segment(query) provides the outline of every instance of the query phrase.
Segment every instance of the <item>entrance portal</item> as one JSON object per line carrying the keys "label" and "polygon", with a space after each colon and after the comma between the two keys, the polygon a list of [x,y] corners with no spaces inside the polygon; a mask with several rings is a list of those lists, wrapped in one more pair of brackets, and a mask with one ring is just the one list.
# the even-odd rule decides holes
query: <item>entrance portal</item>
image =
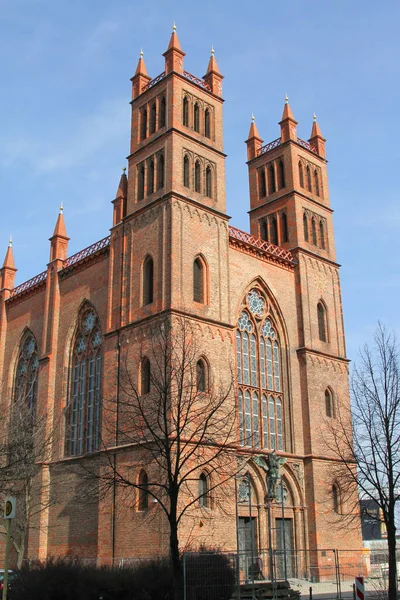
{"label": "entrance portal", "polygon": [[[295,562],[293,538],[293,519],[286,519],[276,518],[276,578],[279,579],[291,578],[295,577]],[[286,574],[285,571],[285,562],[286,564]]]}

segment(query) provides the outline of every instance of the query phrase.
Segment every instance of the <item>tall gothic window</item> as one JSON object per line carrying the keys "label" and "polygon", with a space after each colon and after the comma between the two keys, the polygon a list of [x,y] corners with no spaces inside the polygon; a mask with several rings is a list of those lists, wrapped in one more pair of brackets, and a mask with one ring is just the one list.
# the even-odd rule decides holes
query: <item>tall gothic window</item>
{"label": "tall gothic window", "polygon": [[160,109],[159,128],[160,128],[164,127],[166,124],[166,102],[165,97],[162,97],[160,104]]}
{"label": "tall gothic window", "polygon": [[203,508],[205,508],[209,507],[209,489],[208,478],[207,476],[204,472],[200,474],[199,481],[199,506]]}
{"label": "tall gothic window", "polygon": [[145,260],[143,264],[143,306],[153,303],[154,279],[154,267],[153,260],[149,255]]}
{"label": "tall gothic window", "polygon": [[193,267],[193,299],[195,302],[204,303],[204,267],[203,263],[199,257],[194,260]]}
{"label": "tall gothic window", "polygon": [[264,198],[266,195],[266,181],[265,172],[264,168],[261,168],[258,173],[259,177],[258,176],[259,182],[259,194],[260,198]]}
{"label": "tall gothic window", "polygon": [[319,335],[319,339],[324,342],[328,341],[327,340],[327,333],[326,314],[326,310],[322,302],[319,302],[317,306],[318,328]]}
{"label": "tall gothic window", "polygon": [[238,321],[236,333],[236,347],[238,394],[238,412],[240,445],[282,450],[285,450],[283,399],[281,377],[281,357],[279,340],[277,332],[268,311],[267,301],[258,290],[253,289],[248,294]]}
{"label": "tall gothic window", "polygon": [[138,166],[138,178],[137,185],[138,189],[137,192],[137,196],[138,200],[142,200],[144,198],[145,176],[145,168],[144,163],[143,163]]}
{"label": "tall gothic window", "polygon": [[165,165],[164,154],[162,153],[158,155],[157,168],[157,190],[162,189],[164,186],[164,181]]}
{"label": "tall gothic window", "polygon": [[206,171],[206,196],[210,198],[212,198],[212,176],[211,167],[209,166],[207,166]]}
{"label": "tall gothic window", "polygon": [[280,160],[278,164],[278,171],[279,185],[279,189],[284,188],[285,186],[285,178],[284,165],[282,160]]}
{"label": "tall gothic window", "polygon": [[267,219],[265,219],[261,221],[261,228],[260,226],[261,233],[262,240],[269,241],[268,228],[268,223]]}
{"label": "tall gothic window", "polygon": [[205,137],[209,138],[211,137],[210,130],[210,112],[208,108],[206,108],[204,115],[204,133]]}
{"label": "tall gothic window", "polygon": [[148,165],[147,182],[147,195],[151,195],[154,191],[154,187],[155,171],[154,159],[152,158],[149,163]]}
{"label": "tall gothic window", "polygon": [[326,389],[325,394],[325,412],[327,417],[334,417],[335,415],[334,405],[333,400],[333,395],[330,389]]}
{"label": "tall gothic window", "polygon": [[304,213],[303,216],[303,223],[304,237],[305,241],[307,241],[308,243],[309,238],[308,219],[306,213]]}
{"label": "tall gothic window", "polygon": [[195,166],[195,191],[200,193],[201,191],[201,166],[199,161],[196,161]]}
{"label": "tall gothic window", "polygon": [[67,413],[67,426],[66,453],[70,456],[80,455],[98,450],[100,443],[101,391],[102,345],[102,338],[98,316],[91,307],[87,307],[81,311],[78,320],[78,325],[74,343],[70,376],[70,392]]}
{"label": "tall gothic window", "polygon": [[278,235],[277,224],[277,220],[275,216],[273,216],[270,221],[270,234],[271,239],[270,240],[272,244],[277,245],[278,245]]}
{"label": "tall gothic window", "polygon": [[280,221],[281,229],[281,241],[283,242],[287,242],[288,240],[288,232],[287,217],[285,212],[282,212],[280,217],[281,223]]}
{"label": "tall gothic window", "polygon": [[303,167],[301,162],[299,161],[298,165],[299,173],[299,179],[300,187],[304,188],[304,180]]}
{"label": "tall gothic window", "polygon": [[319,225],[320,231],[320,245],[322,249],[325,249],[325,237],[324,224],[322,220],[321,220]]}
{"label": "tall gothic window", "polygon": [[186,95],[183,101],[183,113],[182,115],[183,125],[187,127],[189,126],[189,101]]}
{"label": "tall gothic window", "polygon": [[308,164],[306,169],[307,181],[307,190],[311,192],[312,190],[311,172],[309,165]]}
{"label": "tall gothic window", "polygon": [[149,393],[151,388],[151,367],[149,359],[146,357],[144,357],[141,362],[140,371],[140,392],[144,395]]}
{"label": "tall gothic window", "polygon": [[193,114],[193,127],[195,132],[200,132],[200,111],[199,106],[196,102],[194,105]]}
{"label": "tall gothic window", "polygon": [[320,196],[320,191],[319,182],[318,173],[316,169],[314,172],[314,178],[315,192],[317,196]]}
{"label": "tall gothic window", "polygon": [[314,245],[317,245],[317,238],[316,223],[314,218],[312,218],[311,223],[312,237],[312,241]]}
{"label": "tall gothic window", "polygon": [[269,194],[273,193],[277,190],[276,189],[275,172],[273,163],[271,164],[268,169],[268,182]]}
{"label": "tall gothic window", "polygon": [[24,403],[30,411],[34,414],[37,402],[38,376],[39,363],[38,356],[38,350],[36,341],[33,335],[29,332],[25,337],[20,349],[17,364],[14,392],[14,401],[20,403]]}
{"label": "tall gothic window", "polygon": [[145,470],[142,470],[139,475],[138,482],[138,511],[144,511],[148,509],[149,500],[148,485],[149,487],[148,480],[148,476]]}
{"label": "tall gothic window", "polygon": [[156,129],[156,103],[154,102],[151,107],[150,112],[150,134],[151,134],[155,133]]}
{"label": "tall gothic window", "polygon": [[196,388],[198,392],[205,392],[207,387],[206,381],[207,375],[207,371],[205,362],[202,358],[197,362],[196,367]]}
{"label": "tall gothic window", "polygon": [[141,140],[143,140],[146,138],[147,134],[147,110],[148,109],[144,108],[141,113]]}
{"label": "tall gothic window", "polygon": [[189,188],[190,184],[189,167],[190,169],[189,158],[186,154],[183,163],[183,183],[185,187]]}

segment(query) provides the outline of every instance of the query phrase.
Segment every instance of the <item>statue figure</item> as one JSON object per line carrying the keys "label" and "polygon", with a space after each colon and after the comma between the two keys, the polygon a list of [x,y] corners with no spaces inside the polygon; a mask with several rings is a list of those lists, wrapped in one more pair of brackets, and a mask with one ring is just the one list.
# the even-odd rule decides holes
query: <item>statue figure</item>
{"label": "statue figure", "polygon": [[278,457],[274,451],[272,451],[267,458],[263,455],[259,455],[253,458],[254,462],[266,472],[266,479],[268,494],[269,499],[276,499],[276,490],[277,484],[280,474],[280,467],[286,462],[286,458]]}

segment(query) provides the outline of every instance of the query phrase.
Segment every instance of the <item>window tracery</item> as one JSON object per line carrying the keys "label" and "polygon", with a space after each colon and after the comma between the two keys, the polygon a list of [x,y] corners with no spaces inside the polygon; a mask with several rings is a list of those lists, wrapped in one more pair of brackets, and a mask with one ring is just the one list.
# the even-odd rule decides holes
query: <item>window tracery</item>
{"label": "window tracery", "polygon": [[39,364],[37,343],[33,335],[30,332],[26,337],[20,349],[17,365],[15,381],[14,396],[14,401],[25,403],[29,410],[34,413],[37,401],[38,377]]}
{"label": "window tracery", "polygon": [[95,451],[99,449],[101,407],[101,377],[102,355],[102,336],[98,317],[92,308],[85,308],[78,319],[78,325],[73,350],[71,373],[70,401],[67,412],[67,428],[68,434],[66,446],[66,454],[72,456]]}
{"label": "window tracery", "polygon": [[282,392],[280,347],[278,334],[269,313],[269,308],[266,299],[258,289],[253,289],[247,294],[242,311],[237,322],[236,343],[237,376],[238,384],[238,409],[240,445],[245,446],[250,446],[284,450],[284,437],[283,399]]}

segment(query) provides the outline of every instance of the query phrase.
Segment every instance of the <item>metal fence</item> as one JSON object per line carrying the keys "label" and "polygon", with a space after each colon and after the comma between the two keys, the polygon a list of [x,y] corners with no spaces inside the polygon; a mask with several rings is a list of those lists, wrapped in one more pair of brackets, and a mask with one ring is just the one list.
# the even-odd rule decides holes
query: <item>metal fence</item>
{"label": "metal fence", "polygon": [[[388,559],[386,551],[324,549],[326,550],[299,550],[293,551],[261,550],[254,554],[248,552],[210,553],[186,553],[183,558],[184,584],[184,600],[230,600],[231,598],[241,600],[252,600],[264,598],[308,598],[312,600],[349,599],[355,598],[354,578],[362,575],[365,579],[365,589],[368,597],[380,600],[387,597],[388,579]],[[397,572],[400,573],[400,554]]]}

